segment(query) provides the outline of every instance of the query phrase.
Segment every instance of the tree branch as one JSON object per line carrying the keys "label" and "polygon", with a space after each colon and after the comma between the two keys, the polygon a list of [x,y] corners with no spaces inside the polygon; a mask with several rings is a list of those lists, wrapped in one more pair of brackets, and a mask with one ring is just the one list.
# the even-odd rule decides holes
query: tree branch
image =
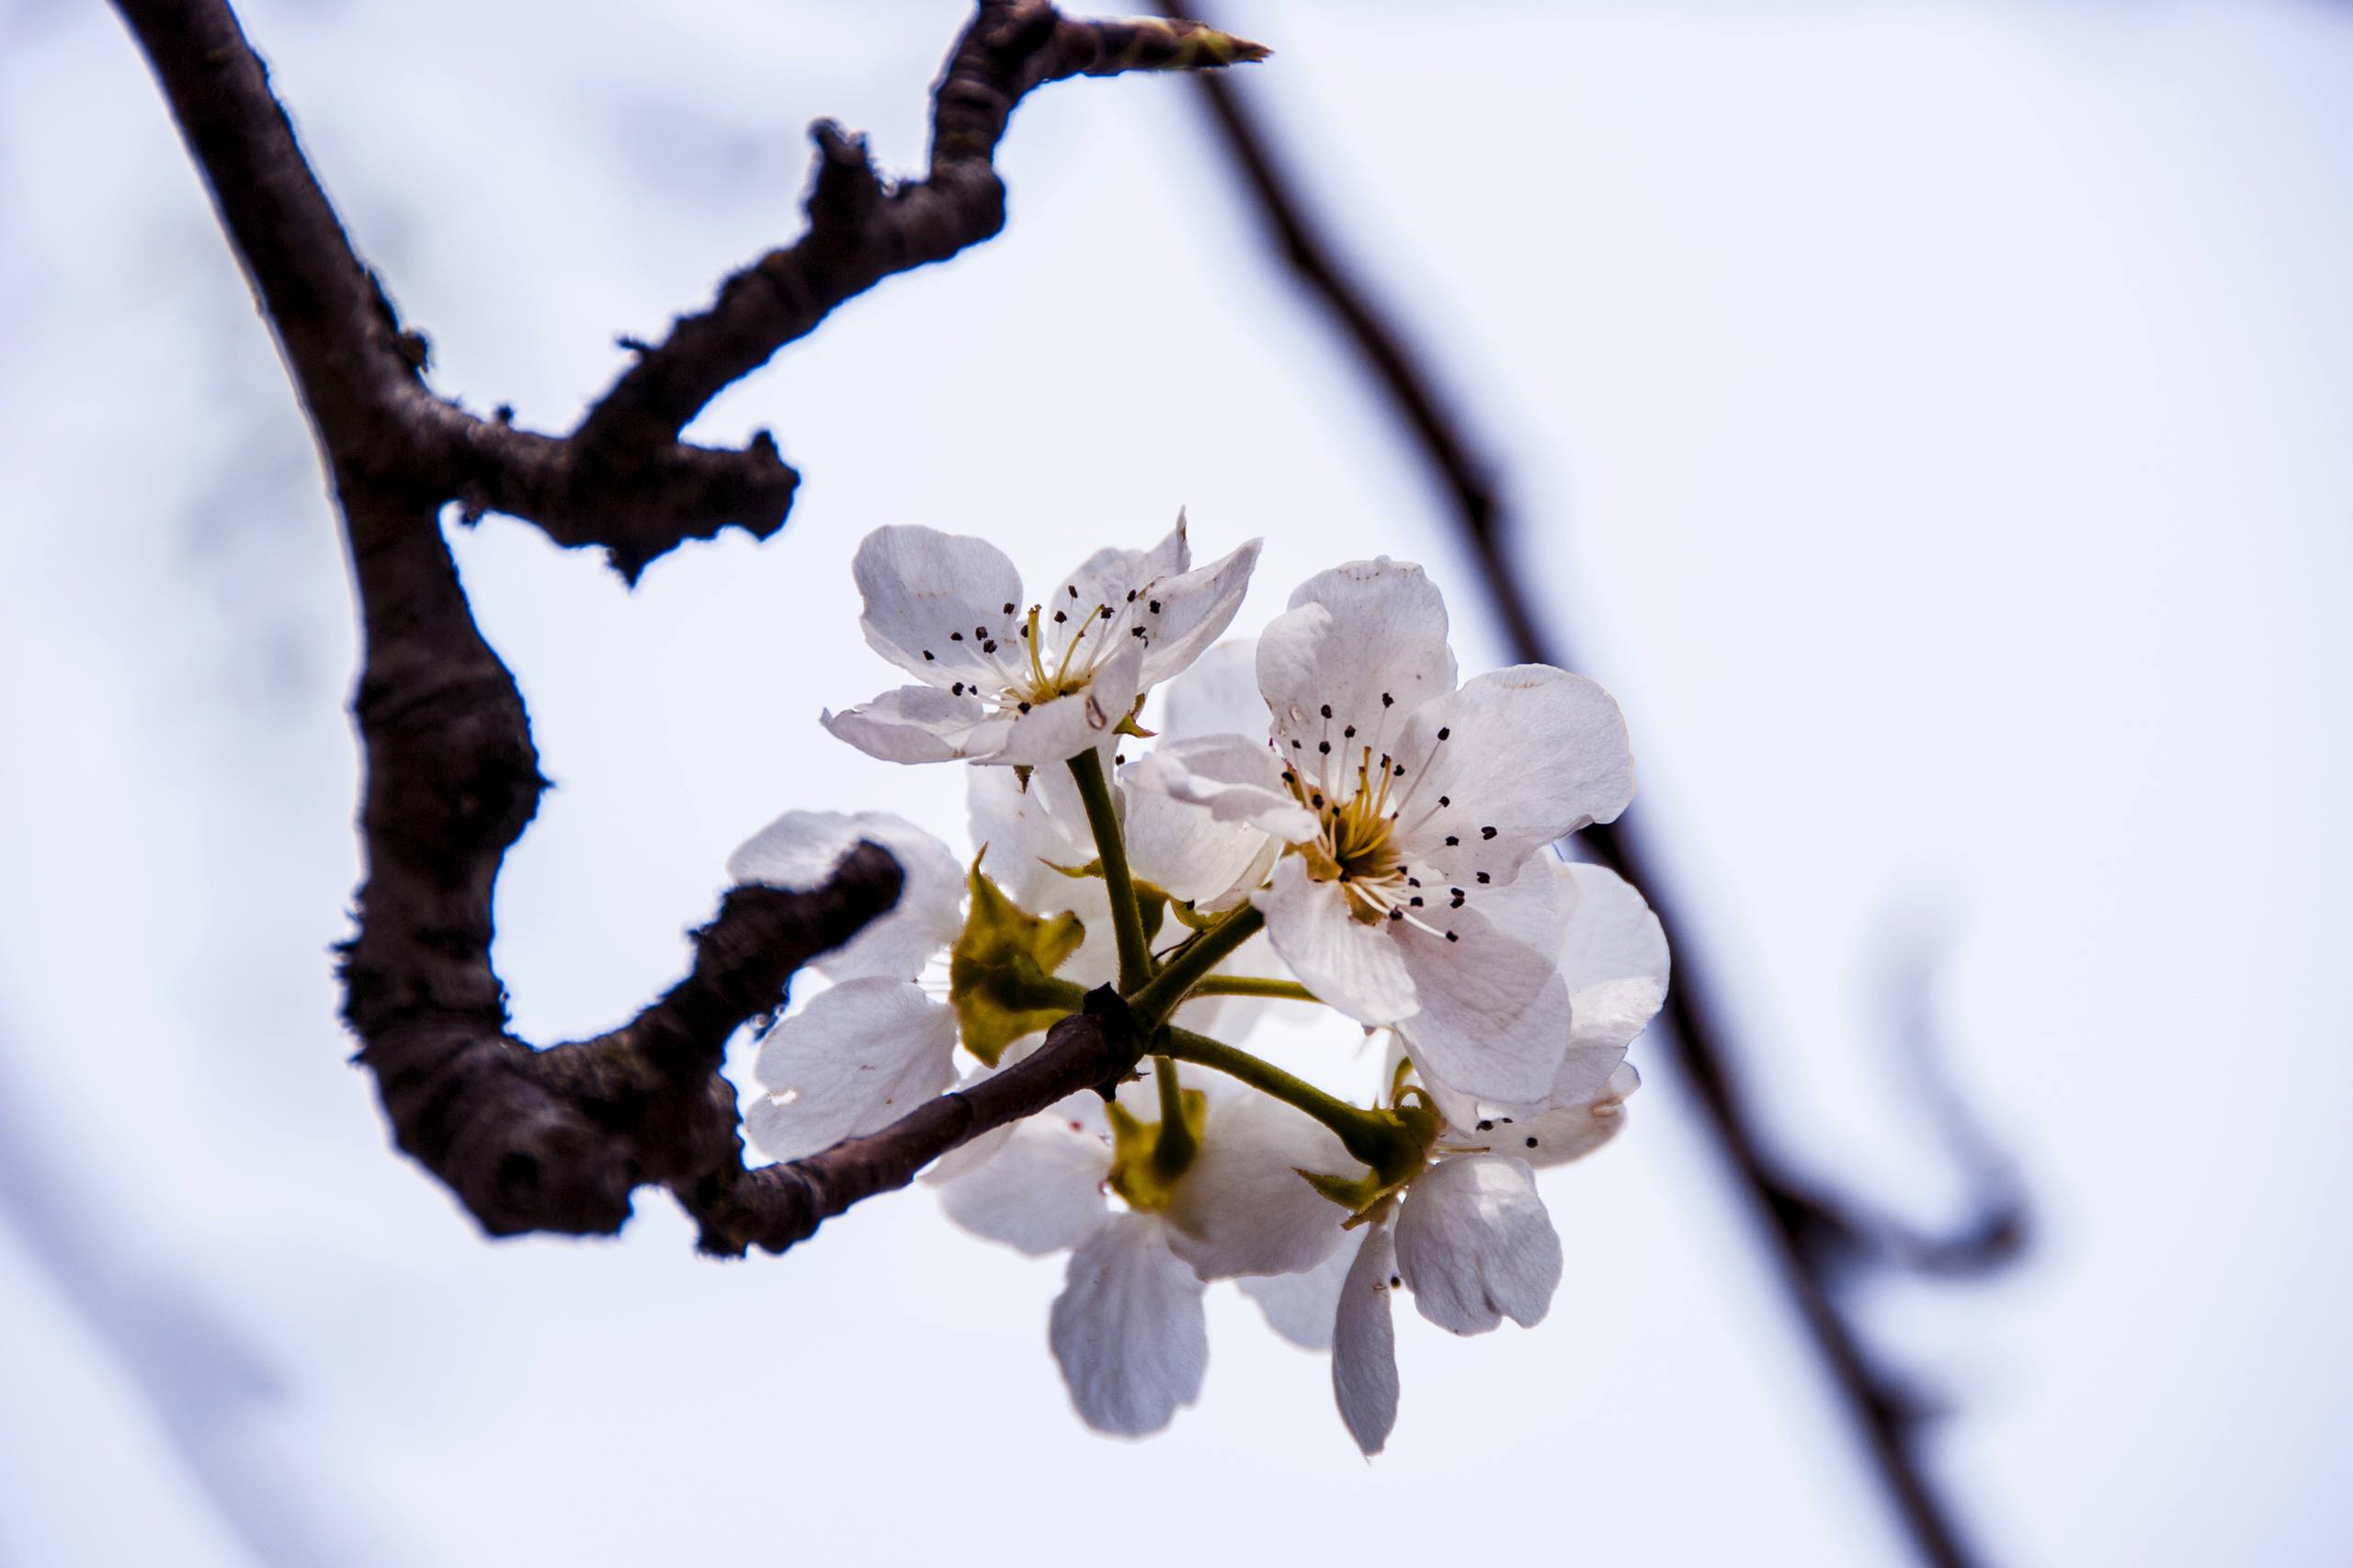
{"label": "tree branch", "polygon": [[738,1256],[752,1245],[778,1254],[813,1233],[819,1224],[867,1197],[905,1186],[925,1165],[985,1131],[1036,1113],[1074,1093],[1108,1089],[1132,1068],[1137,1053],[1132,1026],[1116,992],[1107,986],[1088,995],[1086,1010],[1058,1021],[1034,1053],[972,1085],[929,1101],[878,1133],[844,1142],[823,1153],[720,1178],[688,1205],[704,1225],[701,1245],[709,1253]]}
{"label": "tree branch", "polygon": [[422,335],[404,329],[384,289],[356,254],[226,0],[115,0],[155,73],[287,361],[331,467],[478,513],[493,509],[530,521],[564,548],[600,547],[627,581],[680,543],[737,527],[764,540],[782,528],[800,479],[764,431],[739,450],[688,445],[677,437],[711,398],[882,278],[946,257],[994,235],[1004,224],[1004,191],[990,161],[1016,104],[1041,83],[1076,75],[1219,66],[1264,57],[1259,47],[1188,22],[1064,19],[1042,0],[983,0],[936,88],[931,172],[924,181],[888,190],[868,163],[864,141],[820,120],[807,234],[726,280],[712,308],[675,324],[669,341],[643,353],[567,438],[519,429],[505,409],[487,420],[431,392],[424,381],[430,348]]}
{"label": "tree branch", "polygon": [[665,342],[646,349],[586,415],[575,437],[588,450],[618,462],[674,439],[721,391],[815,328],[833,309],[889,276],[943,260],[999,233],[1005,222],[1005,192],[991,161],[1017,103],[1039,85],[1074,76],[1222,65],[1264,58],[1262,48],[1184,20],[1081,21],[1061,17],[1044,0],[984,5],[959,40],[935,88],[929,170],[922,180],[888,189],[870,164],[866,142],[823,119],[811,129],[817,152],[803,237],[726,278],[708,310],[676,321]]}
{"label": "tree branch", "polygon": [[1040,0],[983,0],[937,89],[931,177],[897,193],[883,190],[858,143],[822,123],[809,236],[728,283],[718,304],[645,356],[572,438],[539,435],[472,415],[426,388],[425,339],[402,328],[382,286],[355,252],[226,0],[115,0],[152,65],[311,421],[343,520],[364,636],[354,710],[366,766],[359,823],[367,863],[354,937],[341,948],[346,1012],[400,1147],[436,1174],[491,1233],[614,1232],[625,1222],[638,1185],[665,1184],[700,1221],[707,1251],[781,1250],[862,1197],[894,1187],[956,1143],[1123,1071],[1124,1010],[1070,1019],[1037,1054],[971,1091],[929,1103],[892,1129],[788,1166],[745,1171],[734,1091],[720,1073],[726,1041],[745,1020],[780,1006],[794,971],[895,903],[902,876],[883,850],[861,845],[815,890],[737,887],[696,937],[692,972],[620,1030],[539,1052],[506,1032],[506,994],[491,962],[495,879],[545,788],[519,688],[476,626],[439,522],[448,502],[527,517],[563,545],[601,544],[627,577],[686,539],[737,525],[765,539],[781,525],[798,479],[764,433],[739,452],[682,445],[675,437],[708,398],[880,277],[952,254],[1002,226],[1004,196],[988,161],[1019,97],[1054,77],[1223,63],[1264,51],[1189,23],[1068,21]]}
{"label": "tree branch", "polygon": [[[1587,828],[1579,839],[1597,859],[1642,889],[1668,936],[1677,973],[1665,1007],[1668,1039],[1731,1170],[1771,1241],[1782,1279],[1872,1457],[1880,1479],[1925,1558],[1941,1568],[1963,1568],[1973,1560],[1952,1509],[1932,1488],[1915,1449],[1921,1406],[1869,1359],[1833,1298],[1836,1270],[1866,1236],[1866,1228],[1781,1171],[1736,1083],[1729,1028],[1700,955],[1652,860],[1636,819]],[[1231,83],[1203,75],[1197,85],[1226,153],[1245,177],[1274,247],[1305,290],[1328,312],[1392,406],[1449,502],[1517,658],[1528,662],[1567,664],[1565,650],[1543,630],[1508,555],[1512,519],[1437,379],[1313,220],[1265,131]],[[2024,1218],[2013,1200],[1989,1204],[1984,1234],[1934,1255],[1949,1264],[1976,1258],[1989,1267],[2013,1255]]]}

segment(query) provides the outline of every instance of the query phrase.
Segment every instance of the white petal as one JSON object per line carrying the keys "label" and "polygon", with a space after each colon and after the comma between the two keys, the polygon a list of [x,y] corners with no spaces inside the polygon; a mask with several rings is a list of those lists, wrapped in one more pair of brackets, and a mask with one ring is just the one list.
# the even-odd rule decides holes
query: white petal
{"label": "white petal", "polygon": [[1270,941],[1303,983],[1322,1000],[1361,1023],[1380,1026],[1413,1015],[1419,1004],[1415,984],[1399,945],[1389,933],[1403,923],[1365,924],[1351,917],[1348,900],[1336,882],[1316,882],[1308,876],[1303,860],[1294,855],[1278,863],[1268,888],[1256,896]]}
{"label": "white petal", "polygon": [[1298,1174],[1302,1169],[1347,1176],[1360,1168],[1332,1132],[1302,1112],[1261,1092],[1245,1091],[1213,1103],[1196,1160],[1178,1183],[1167,1212],[1170,1248],[1209,1280],[1245,1276],[1291,1273],[1313,1267],[1338,1245],[1347,1211],[1317,1192]]}
{"label": "white petal", "polygon": [[1160,795],[1204,810],[1214,823],[1249,827],[1296,843],[1315,838],[1320,827],[1314,815],[1297,802],[1283,782],[1283,768],[1265,742],[1237,734],[1225,733],[1165,741],[1121,770],[1122,782],[1134,790]]}
{"label": "white petal", "polygon": [[[1133,874],[1177,899],[1199,905],[1212,904],[1227,894],[1256,867],[1261,874],[1245,892],[1254,892],[1271,861],[1268,835],[1247,824],[1220,822],[1212,812],[1151,790],[1121,790],[1121,815],[1128,858]],[[1122,784],[1132,767],[1121,769]]]}
{"label": "white petal", "polygon": [[1396,836],[1415,860],[1427,858],[1459,880],[1483,869],[1499,874],[1546,845],[1595,822],[1612,821],[1634,792],[1633,767],[1623,722],[1615,700],[1595,682],[1547,665],[1521,665],[1484,674],[1416,710],[1393,750],[1407,793]]}
{"label": "white petal", "polygon": [[1097,551],[1054,587],[1044,608],[1049,615],[1059,609],[1074,617],[1072,624],[1103,608],[1112,608],[1116,617],[1123,613],[1131,591],[1140,592],[1156,580],[1176,577],[1190,570],[1190,554],[1186,522],[1181,514],[1176,526],[1148,551],[1108,548]]}
{"label": "white petal", "polygon": [[1333,1380],[1336,1402],[1345,1425],[1367,1458],[1381,1451],[1395,1423],[1400,1390],[1394,1354],[1394,1329],[1392,1304],[1396,1251],[1386,1222],[1366,1226],[1367,1234],[1343,1284],[1333,1327]]}
{"label": "white petal", "polygon": [[1084,687],[1017,714],[997,749],[984,760],[998,764],[1038,767],[1059,767],[1102,743],[1131,711],[1141,690],[1140,675],[1145,655],[1140,643],[1119,650],[1097,667]]}
{"label": "white petal", "polygon": [[812,966],[835,981],[871,975],[910,980],[952,942],[962,923],[963,870],[944,844],[916,825],[891,813],[791,812],[778,818],[731,855],[727,869],[733,881],[802,892],[824,884],[844,855],[861,839],[876,843],[892,854],[903,872],[903,891],[892,910],[862,929],[848,944],[814,960]]}
{"label": "white petal", "polygon": [[950,1219],[971,1232],[1035,1256],[1082,1244],[1104,1221],[1108,1213],[1102,1185],[1110,1170],[1111,1152],[1107,1141],[1074,1117],[1062,1115],[1059,1108],[1022,1120],[995,1155],[964,1175],[940,1184],[941,1204]]}
{"label": "white petal", "polygon": [[1039,768],[1025,781],[1013,768],[975,767],[967,770],[968,832],[974,848],[985,851],[982,869],[1017,903],[1036,914],[1061,908],[1074,881],[1051,868],[1083,866],[1095,858],[1096,851],[1082,817],[1074,824],[1052,807],[1047,789],[1053,777],[1053,771]]}
{"label": "white petal", "polygon": [[1299,1273],[1246,1277],[1237,1282],[1239,1289],[1258,1305],[1271,1328],[1281,1337],[1307,1350],[1330,1350],[1344,1282],[1371,1226],[1344,1233],[1340,1244],[1315,1267]]}
{"label": "white petal", "polygon": [[1256,640],[1246,638],[1223,641],[1203,653],[1191,666],[1165,684],[1156,722],[1149,726],[1156,730],[1164,744],[1175,740],[1218,733],[1237,733],[1261,741],[1269,733],[1270,713],[1257,683]]}
{"label": "white petal", "polygon": [[1097,1430],[1125,1436],[1143,1436],[1159,1430],[1199,1394],[1208,1352],[1201,1281],[1167,1250],[1160,1220],[1131,1211],[1113,1215],[1072,1256],[1063,1290],[1052,1304],[1049,1339],[1080,1416]]}
{"label": "white petal", "polygon": [[1449,1157],[1414,1180],[1395,1226],[1399,1270],[1424,1317],[1459,1335],[1487,1332],[1507,1316],[1523,1326],[1532,1326],[1545,1316],[1563,1269],[1561,1245],[1527,1163],[1497,1154]]}
{"label": "white petal", "polygon": [[834,985],[776,1027],[762,1044],[755,1072],[770,1094],[751,1107],[745,1122],[756,1144],[778,1161],[795,1159],[830,1147],[843,1139],[876,1131],[947,1089],[955,1080],[956,1014],[904,980],[862,977]]}
{"label": "white petal", "polygon": [[1384,559],[1353,563],[1312,577],[1292,595],[1290,609],[1272,622],[1258,639],[1257,673],[1281,752],[1313,771],[1319,741],[1342,745],[1344,727],[1356,726],[1355,743],[1373,744],[1377,756],[1418,705],[1453,687],[1456,673],[1442,598],[1418,567]]}
{"label": "white petal", "polygon": [[1547,858],[1530,857],[1513,883],[1484,888],[1459,907],[1435,897],[1421,921],[1398,922],[1390,926],[1419,1001],[1418,1011],[1399,1025],[1409,1052],[1427,1076],[1483,1101],[1509,1105],[1540,1105],[1548,1099],[1565,1057],[1570,1033],[1570,997],[1557,965],[1558,936],[1550,892],[1552,874]]}
{"label": "white petal", "polygon": [[1666,995],[1670,966],[1664,930],[1642,894],[1615,872],[1597,865],[1559,862],[1554,874],[1574,895],[1563,901],[1567,913],[1560,952],[1561,968],[1572,993],[1574,1051],[1623,1051],[1657,1015]]}
{"label": "white petal", "polygon": [[1187,668],[1229,628],[1244,598],[1262,545],[1255,539],[1223,557],[1201,568],[1152,583],[1142,590],[1140,624],[1145,629],[1148,652],[1142,673],[1143,687],[1165,681]]}
{"label": "white petal", "polygon": [[929,684],[944,688],[959,680],[994,691],[1004,684],[996,661],[981,653],[982,642],[1016,631],[1024,605],[1020,576],[1011,562],[993,545],[975,538],[949,535],[925,527],[897,526],[876,528],[860,543],[852,570],[866,607],[859,624],[870,644],[884,657]]}
{"label": "white petal", "polygon": [[1485,1133],[1502,1152],[1525,1159],[1531,1166],[1545,1167],[1564,1164],[1590,1153],[1613,1138],[1625,1123],[1624,1101],[1640,1086],[1640,1076],[1630,1063],[1619,1062],[1602,1091],[1586,1100],[1557,1107],[1534,1117],[1498,1122]]}
{"label": "white petal", "polygon": [[831,733],[878,759],[909,764],[961,760],[990,760],[1003,745],[1013,724],[1006,719],[991,715],[978,700],[926,687],[898,687],[846,712],[821,712],[821,722]]}

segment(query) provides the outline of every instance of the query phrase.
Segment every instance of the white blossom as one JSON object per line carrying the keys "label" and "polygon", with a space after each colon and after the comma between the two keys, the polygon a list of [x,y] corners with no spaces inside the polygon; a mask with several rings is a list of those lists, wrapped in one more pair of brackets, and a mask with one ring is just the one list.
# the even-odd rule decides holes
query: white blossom
{"label": "white blossom", "polygon": [[1493,1122],[1514,1128],[1513,1153],[1540,1167],[1575,1157],[1594,1133],[1589,1107],[1611,1105],[1608,1089],[1632,1070],[1622,1065],[1627,1049],[1663,1006],[1669,977],[1669,957],[1663,928],[1638,891],[1613,871],[1597,865],[1553,861],[1548,865],[1560,926],[1558,963],[1568,994],[1567,1046],[1549,1091],[1535,1102],[1506,1102],[1464,1094],[1424,1057],[1410,1019],[1398,1029],[1406,1054],[1414,1058],[1422,1081],[1452,1123],[1485,1134]]}
{"label": "white blossom", "polygon": [[[1392,1305],[1400,1290],[1411,1293],[1422,1316],[1459,1335],[1487,1332],[1506,1319],[1531,1327],[1545,1316],[1563,1273],[1562,1246],[1512,1131],[1486,1133],[1449,1123],[1441,1126],[1434,1163],[1357,1226],[1336,1252],[1312,1271],[1241,1282],[1278,1333],[1307,1348],[1331,1351],[1335,1397],[1345,1425],[1368,1457],[1381,1451],[1394,1423],[1399,1399]],[[1623,1101],[1640,1084],[1632,1067],[1620,1064],[1603,1091],[1582,1104],[1551,1108],[1562,1135],[1552,1150],[1554,1163],[1590,1153],[1623,1126]]]}
{"label": "white blossom", "polygon": [[985,540],[907,525],[877,529],[860,546],[853,569],[865,606],[860,624],[870,646],[921,681],[823,721],[834,733],[878,758],[908,763],[964,759],[1042,767],[1062,764],[1108,738],[1144,692],[1178,673],[1222,634],[1239,607],[1259,549],[1255,540],[1204,568],[1192,570],[1183,518],[1174,530],[1150,551],[1099,550],[1040,600],[1029,600],[1014,564]]}
{"label": "white blossom", "polygon": [[1594,682],[1546,665],[1492,671],[1457,688],[1443,601],[1418,568],[1381,559],[1329,571],[1305,583],[1257,642],[1256,679],[1272,721],[1267,747],[1205,741],[1170,746],[1129,770],[1131,787],[1165,793],[1227,824],[1245,824],[1292,844],[1256,898],[1275,948],[1316,995],[1367,1026],[1403,1024],[1414,1040],[1417,1061],[1461,1093],[1511,1105],[1540,1103],[1549,1096],[1569,1046],[1567,988],[1559,967],[1559,907],[1544,847],[1581,826],[1615,818],[1632,795],[1632,763],[1617,704]]}
{"label": "white blossom", "polygon": [[[1207,1282],[1269,1269],[1313,1269],[1342,1244],[1344,1213],[1299,1177],[1299,1167],[1327,1168],[1347,1159],[1336,1137],[1290,1107],[1214,1075],[1196,1085],[1209,1100],[1199,1151],[1158,1207],[1134,1207],[1111,1189],[1116,1153],[1102,1103],[1092,1094],[1074,1096],[1017,1125],[983,1157],[961,1163],[938,1184],[949,1217],[972,1233],[1038,1256],[1069,1250],[1064,1289],[1051,1310],[1050,1342],[1079,1415],[1097,1429],[1132,1437],[1158,1430],[1197,1396],[1207,1360],[1202,1294]],[[1159,1114],[1151,1084],[1123,1085],[1120,1103],[1142,1120]]]}

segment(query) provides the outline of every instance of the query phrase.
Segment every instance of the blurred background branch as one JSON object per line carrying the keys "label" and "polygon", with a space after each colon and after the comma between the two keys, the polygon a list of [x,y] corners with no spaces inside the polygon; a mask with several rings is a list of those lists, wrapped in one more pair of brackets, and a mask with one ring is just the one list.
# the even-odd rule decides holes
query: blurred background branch
{"label": "blurred background branch", "polygon": [[[1972,1217],[1949,1236],[1927,1235],[1850,1198],[1817,1192],[1786,1168],[1754,1102],[1740,1086],[1737,1034],[1708,960],[1650,848],[1653,821],[1640,800],[1624,819],[1586,829],[1576,844],[1642,890],[1667,931],[1676,968],[1659,1038],[1697,1095],[1731,1178],[1740,1187],[1777,1261],[1791,1306],[1803,1322],[1891,1499],[1924,1559],[1945,1568],[1965,1568],[1980,1559],[1960,1511],[1930,1477],[1920,1440],[1927,1406],[1867,1350],[1843,1302],[1859,1276],[1890,1267],[1946,1278],[1981,1276],[2013,1261],[2026,1234],[2025,1194],[1981,1132],[1960,1144],[1974,1183]],[[1478,568],[1487,598],[1518,660],[1577,668],[1565,638],[1533,609],[1512,551],[1517,523],[1461,412],[1404,326],[1350,267],[1290,164],[1237,84],[1205,74],[1195,86],[1219,145],[1251,197],[1265,236],[1309,303],[1325,313],[1417,451]],[[1905,1046],[1923,1062],[1930,1026],[1920,972],[1908,972]],[[1974,1129],[1949,1090],[1938,1098],[1949,1126]]]}

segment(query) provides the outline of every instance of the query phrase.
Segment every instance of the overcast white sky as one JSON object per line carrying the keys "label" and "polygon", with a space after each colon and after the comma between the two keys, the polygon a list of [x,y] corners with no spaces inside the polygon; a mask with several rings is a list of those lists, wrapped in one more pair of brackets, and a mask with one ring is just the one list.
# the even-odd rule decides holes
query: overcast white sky
{"label": "overcast white sky", "polygon": [[[1936,1004],[1958,1078],[2034,1188],[2039,1248],[2000,1285],[1874,1295],[1874,1336],[1954,1404],[1937,1464],[1994,1556],[2014,1564],[2341,1562],[2353,1391],[2344,1224],[2353,1038],[2342,1004],[2353,562],[2353,8],[2311,3],[1427,6],[1225,3],[1222,17],[1279,49],[1251,86],[1475,412],[1529,526],[1524,567],[1631,723],[1650,825],[1742,1028],[1745,1069],[1801,1161],[1933,1223],[1960,1199],[1871,986],[1891,930],[1949,934]],[[1547,1324],[1465,1343],[1409,1324],[1399,1437],[1367,1467],[1336,1425],[1320,1361],[1275,1343],[1231,1290],[1211,1293],[1212,1370],[1201,1405],[1141,1447],[1090,1437],[1067,1411],[1042,1330],[1059,1273],[953,1233],[923,1193],[870,1203],[784,1260],[711,1265],[658,1197],[619,1243],[481,1242],[440,1189],[393,1155],[337,1023],[327,959],[356,878],[349,593],[304,427],[143,66],[102,7],[17,0],[0,29],[0,1562],[860,1562],[1431,1557],[1492,1546],[1596,1562],[1904,1561],[1677,1081],[1652,1051],[1631,1134],[1547,1183],[1570,1274]],[[1177,82],[1066,84],[1026,104],[1006,149],[1011,228],[956,264],[885,284],[710,411],[710,437],[771,426],[807,482],[784,535],[683,551],[637,590],[505,520],[458,540],[476,609],[529,696],[553,792],[502,883],[500,966],[529,1039],[606,1028],[668,981],[737,841],[787,806],[889,806],[960,834],[957,778],[862,759],[813,723],[890,678],[857,642],[847,561],[866,528],[909,520],[991,534],[1042,578],[1098,542],[1147,540],[1185,504],[1204,553],[1267,536],[1251,625],[1313,569],[1379,551],[1426,562],[1451,594],[1466,669],[1501,657],[1439,510],[1346,357],[1267,267]],[[562,426],[642,335],[792,226],[811,117],[868,128],[888,164],[920,162],[926,86],[963,13],[954,4],[256,4],[244,7],[335,198],[459,395]]]}

